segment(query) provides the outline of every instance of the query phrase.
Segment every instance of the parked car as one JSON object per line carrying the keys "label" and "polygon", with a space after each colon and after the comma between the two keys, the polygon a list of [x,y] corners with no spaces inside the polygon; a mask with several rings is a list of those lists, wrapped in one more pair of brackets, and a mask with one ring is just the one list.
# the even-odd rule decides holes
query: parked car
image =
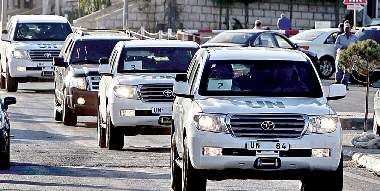
{"label": "parked car", "polygon": [[[370,27],[363,27],[358,30],[355,34],[358,38],[359,41],[365,41],[363,40],[371,39],[375,41],[379,44],[380,44],[380,26],[372,26]],[[351,76],[350,78],[350,82],[355,83],[364,83],[367,81],[366,80],[365,76],[363,76],[354,71],[353,71]],[[378,67],[378,68],[374,70],[374,72],[370,77],[369,79],[370,83],[376,82],[379,81],[380,77],[380,67]]]}
{"label": "parked car", "polygon": [[62,121],[64,125],[73,126],[77,125],[77,116],[96,116],[98,107],[98,93],[100,77],[98,71],[99,63],[99,59],[104,56],[108,57],[113,49],[117,42],[135,39],[124,32],[111,30],[77,30],[69,35],[68,36],[64,43],[59,56],[53,58],[53,64],[55,68],[54,73],[54,91],[55,95],[54,100],[54,119],[57,121]]}
{"label": "parked car", "polygon": [[174,89],[175,96],[172,115],[173,120],[171,135],[171,181],[173,190],[206,190],[208,180],[241,179],[274,179],[301,180],[300,190],[342,190],[343,184],[343,164],[341,136],[341,125],[338,117],[329,105],[327,100],[344,98],[347,93],[344,84],[331,84],[328,94],[324,93],[320,80],[312,63],[302,52],[275,48],[239,47],[213,47],[205,49],[200,49],[194,57],[189,67],[187,74],[176,74]]}
{"label": "parked car", "polygon": [[[311,51],[317,54],[320,64],[320,77],[326,79],[330,77],[335,73],[336,69],[335,59],[336,57],[336,50],[334,46],[339,30],[338,28],[325,28],[323,29],[315,29],[307,30],[290,37],[290,40],[296,44],[301,48]],[[352,34],[354,34],[356,30],[351,30]]]}
{"label": "parked car", "polygon": [[312,60],[316,69],[320,74],[320,69],[318,57],[314,52],[300,48],[295,44],[286,36],[277,32],[268,30],[256,30],[242,29],[240,30],[230,30],[222,32],[216,35],[208,41],[201,46],[201,48],[211,47],[226,46],[237,46],[248,47],[252,46],[257,47],[269,47],[274,48],[274,47],[287,49],[298,50],[304,53]]}
{"label": "parked car", "polygon": [[0,100],[0,117],[1,115],[0,121],[1,123],[0,128],[1,132],[0,141],[0,170],[8,169],[10,166],[10,122],[7,111],[8,110],[8,106],[16,103],[16,98],[12,96],[7,96],[9,97],[6,97],[2,100]]}

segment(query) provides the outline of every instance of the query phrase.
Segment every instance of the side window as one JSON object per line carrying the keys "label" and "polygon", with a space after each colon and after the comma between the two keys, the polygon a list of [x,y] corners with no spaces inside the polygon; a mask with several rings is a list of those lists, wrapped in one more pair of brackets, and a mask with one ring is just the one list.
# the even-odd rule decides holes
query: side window
{"label": "side window", "polygon": [[324,43],[325,44],[335,44],[336,39],[338,35],[338,34],[339,33],[335,32],[333,33],[328,37]]}
{"label": "side window", "polygon": [[278,44],[280,48],[290,49],[293,48],[291,44],[284,38],[281,36],[275,34],[274,36],[277,41]]}
{"label": "side window", "polygon": [[[194,56],[190,63],[190,64],[187,71],[187,79],[190,79],[191,74],[194,67],[197,62],[198,58],[199,58],[200,52],[197,52]],[[189,80],[188,81],[189,83]]]}
{"label": "side window", "polygon": [[73,40],[71,38],[68,42],[63,45],[65,47],[64,52],[64,54],[69,54],[71,48],[73,44]]}
{"label": "side window", "polygon": [[274,44],[272,37],[271,39],[271,34],[266,34],[264,33],[257,37],[254,43],[254,46],[270,47],[274,47],[275,43]]}
{"label": "side window", "polygon": [[111,73],[115,73],[115,71],[117,68],[116,69],[117,65],[117,57],[118,53],[117,49],[114,49],[111,54],[109,60],[110,67],[111,69]]}

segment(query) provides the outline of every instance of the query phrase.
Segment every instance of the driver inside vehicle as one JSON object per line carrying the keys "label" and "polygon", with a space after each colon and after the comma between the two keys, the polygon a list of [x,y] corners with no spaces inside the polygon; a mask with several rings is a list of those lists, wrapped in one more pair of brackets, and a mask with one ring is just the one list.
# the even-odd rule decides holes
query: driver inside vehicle
{"label": "driver inside vehicle", "polygon": [[24,25],[20,25],[18,30],[17,37],[18,38],[22,38],[31,39],[35,38],[35,37],[34,33],[31,32],[28,26]]}

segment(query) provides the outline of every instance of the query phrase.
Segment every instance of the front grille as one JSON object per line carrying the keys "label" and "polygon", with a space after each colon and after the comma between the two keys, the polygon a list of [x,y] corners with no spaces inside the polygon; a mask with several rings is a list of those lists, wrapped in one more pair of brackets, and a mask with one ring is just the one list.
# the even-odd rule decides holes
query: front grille
{"label": "front grille", "polygon": [[53,56],[54,57],[60,56],[59,55],[60,50],[31,50],[29,53],[30,57],[32,61],[51,61],[53,60]]}
{"label": "front grille", "polygon": [[[248,137],[271,138],[295,138],[300,137],[305,127],[305,116],[298,114],[263,114],[261,115],[232,115],[228,118],[231,129],[233,135],[237,137]],[[264,121],[269,122],[273,122],[275,126],[270,130],[265,130],[262,128],[262,124]]]}
{"label": "front grille", "polygon": [[98,91],[99,89],[99,82],[101,77],[99,76],[88,76],[88,80],[89,88],[90,91]]}
{"label": "front grille", "polygon": [[173,91],[173,84],[145,84],[140,86],[140,96],[142,101],[147,102],[173,102],[174,98]]}

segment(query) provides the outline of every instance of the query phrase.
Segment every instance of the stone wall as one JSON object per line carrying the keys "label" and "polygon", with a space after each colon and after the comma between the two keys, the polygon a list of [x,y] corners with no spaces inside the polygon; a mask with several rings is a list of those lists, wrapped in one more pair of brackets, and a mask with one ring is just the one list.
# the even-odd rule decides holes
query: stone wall
{"label": "stone wall", "polygon": [[[236,24],[234,18],[239,21],[245,27],[245,8],[244,4],[238,3],[231,5],[228,10],[225,6],[221,8],[212,0],[176,0],[176,4],[170,8],[166,0],[152,0],[146,4],[144,1],[135,1],[131,0],[128,12],[128,28],[138,31],[143,26],[147,31],[156,32],[162,25],[166,31],[167,28],[178,29],[210,29],[208,30],[228,29],[227,24],[222,23],[227,23]],[[273,29],[277,29],[276,23],[281,13],[285,13],[292,21],[292,29],[298,30],[302,30],[314,28],[316,21],[331,21],[331,27],[336,27],[338,23],[344,20],[345,16],[348,12],[343,4],[341,0],[334,2],[328,2],[322,1],[315,3],[309,3],[305,0],[298,1],[292,5],[289,0],[268,0],[264,2],[249,3],[248,8],[248,28],[253,28],[255,20],[260,19],[263,24]],[[123,12],[121,7],[96,18],[89,16],[86,20],[81,18],[74,21],[74,25],[91,28],[122,28]],[[96,21],[96,22],[88,22],[88,18]],[[230,23],[226,19],[229,14]],[[92,26],[85,26],[91,23]]]}

